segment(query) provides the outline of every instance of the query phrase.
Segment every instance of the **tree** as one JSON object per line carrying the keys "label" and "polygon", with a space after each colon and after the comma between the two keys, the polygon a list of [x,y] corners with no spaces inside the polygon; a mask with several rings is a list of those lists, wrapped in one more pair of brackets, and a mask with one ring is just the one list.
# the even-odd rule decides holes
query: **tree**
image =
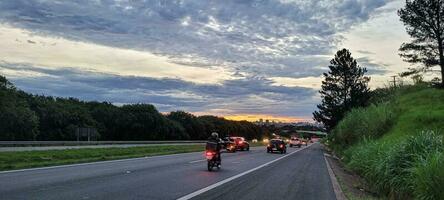
{"label": "tree", "polygon": [[12,83],[8,81],[4,76],[0,76],[0,140],[34,140],[39,131],[38,128],[38,118],[34,112],[30,109],[26,102],[17,95],[18,93],[16,89]]}
{"label": "tree", "polygon": [[421,72],[425,72],[436,66],[440,66],[441,70],[441,85],[444,86],[444,0],[406,0],[406,7],[397,11],[400,18],[406,27],[406,31],[413,39],[413,41],[409,43],[404,43],[400,48],[400,55],[406,62],[413,63],[421,63],[425,65],[415,68],[410,68],[408,72],[401,73],[404,76],[408,76],[413,74],[417,74]]}
{"label": "tree", "polygon": [[0,89],[5,90],[16,90],[16,89],[12,83],[8,80],[7,81],[6,77],[0,75]]}
{"label": "tree", "polygon": [[182,111],[176,111],[174,112],[170,112],[167,116],[168,119],[173,120],[177,122],[182,125],[188,135],[193,139],[207,139],[208,136],[205,134],[205,130],[203,124],[199,121],[197,117],[189,113]]}
{"label": "tree", "polygon": [[75,130],[79,127],[89,127],[97,129],[101,140],[172,140],[205,139],[214,131],[218,131],[222,135],[234,134],[248,138],[256,138],[262,135],[262,131],[260,127],[250,122],[237,122],[214,116],[203,116],[197,117],[192,114],[181,111],[173,112],[167,115],[161,113],[151,104],[130,104],[118,106],[108,102],[88,102],[73,98],[62,98],[47,96],[33,95],[19,90],[3,76],[0,75],[0,140],[76,140]]}
{"label": "tree", "polygon": [[365,72],[367,72],[366,68],[362,68],[358,65],[356,60],[352,57],[350,52],[346,48],[338,51],[334,59],[330,60],[329,72],[323,74],[325,79],[322,83],[322,87],[320,91],[322,99],[322,103],[317,106],[320,111],[313,112],[314,120],[323,123],[327,130],[329,131],[336,126],[338,122],[342,119],[345,113],[353,108],[358,107],[365,106],[369,97],[370,91],[368,87],[369,77],[364,76]]}

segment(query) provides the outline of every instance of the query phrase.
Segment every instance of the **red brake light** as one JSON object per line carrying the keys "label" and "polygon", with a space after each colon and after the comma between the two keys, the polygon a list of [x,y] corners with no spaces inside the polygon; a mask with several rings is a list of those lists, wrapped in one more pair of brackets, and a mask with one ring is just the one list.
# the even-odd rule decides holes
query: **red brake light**
{"label": "red brake light", "polygon": [[283,145],[281,143],[280,147],[283,148]]}
{"label": "red brake light", "polygon": [[243,142],[244,141],[239,141],[239,144],[242,144]]}
{"label": "red brake light", "polygon": [[213,152],[207,151],[205,154],[206,158],[208,159],[212,159],[213,158],[215,153]]}

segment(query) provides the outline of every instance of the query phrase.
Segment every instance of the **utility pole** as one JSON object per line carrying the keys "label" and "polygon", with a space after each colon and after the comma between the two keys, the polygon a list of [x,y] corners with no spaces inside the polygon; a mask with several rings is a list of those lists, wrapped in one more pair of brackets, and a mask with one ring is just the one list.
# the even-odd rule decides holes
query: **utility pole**
{"label": "utility pole", "polygon": [[394,75],[390,77],[394,78],[392,79],[394,80],[389,82],[393,82],[393,86],[396,87],[396,77],[398,76]]}

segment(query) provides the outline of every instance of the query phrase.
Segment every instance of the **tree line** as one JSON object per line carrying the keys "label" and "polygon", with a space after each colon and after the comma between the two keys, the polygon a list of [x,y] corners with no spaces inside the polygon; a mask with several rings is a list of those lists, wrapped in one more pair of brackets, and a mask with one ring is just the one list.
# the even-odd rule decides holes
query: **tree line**
{"label": "tree line", "polygon": [[190,113],[179,111],[172,112],[166,115],[159,112],[152,104],[132,104],[117,106],[108,102],[84,101],[74,98],[63,98],[30,94],[18,89],[4,76],[0,76],[0,140],[77,140],[76,129],[82,127],[95,128],[99,135],[99,140],[205,140],[214,130],[223,136],[232,135],[243,136],[249,139],[262,137],[263,133],[262,129],[254,124],[246,121],[233,121],[214,116],[195,116]]}

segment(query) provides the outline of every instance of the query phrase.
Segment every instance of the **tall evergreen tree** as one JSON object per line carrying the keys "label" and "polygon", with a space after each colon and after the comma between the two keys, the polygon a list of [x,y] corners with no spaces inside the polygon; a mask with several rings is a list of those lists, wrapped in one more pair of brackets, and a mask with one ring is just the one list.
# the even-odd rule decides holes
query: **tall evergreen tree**
{"label": "tall evergreen tree", "polygon": [[400,18],[406,27],[406,31],[413,39],[413,41],[409,43],[404,43],[400,48],[400,56],[406,61],[412,63],[421,63],[425,65],[417,68],[412,68],[407,72],[401,74],[405,76],[427,71],[435,66],[440,66],[441,70],[441,83],[444,87],[444,0],[406,0],[406,7],[397,11]]}
{"label": "tall evergreen tree", "polygon": [[327,130],[329,131],[337,125],[337,124],[343,117],[346,112],[355,107],[366,106],[369,95],[368,83],[370,78],[363,75],[367,72],[366,68],[362,68],[358,65],[356,60],[352,57],[350,52],[346,49],[342,49],[337,52],[334,59],[330,60],[329,72],[323,74],[325,79],[322,83],[322,88],[320,92],[322,99],[322,103],[317,106],[319,110],[313,113],[314,119],[319,122],[323,123]]}

